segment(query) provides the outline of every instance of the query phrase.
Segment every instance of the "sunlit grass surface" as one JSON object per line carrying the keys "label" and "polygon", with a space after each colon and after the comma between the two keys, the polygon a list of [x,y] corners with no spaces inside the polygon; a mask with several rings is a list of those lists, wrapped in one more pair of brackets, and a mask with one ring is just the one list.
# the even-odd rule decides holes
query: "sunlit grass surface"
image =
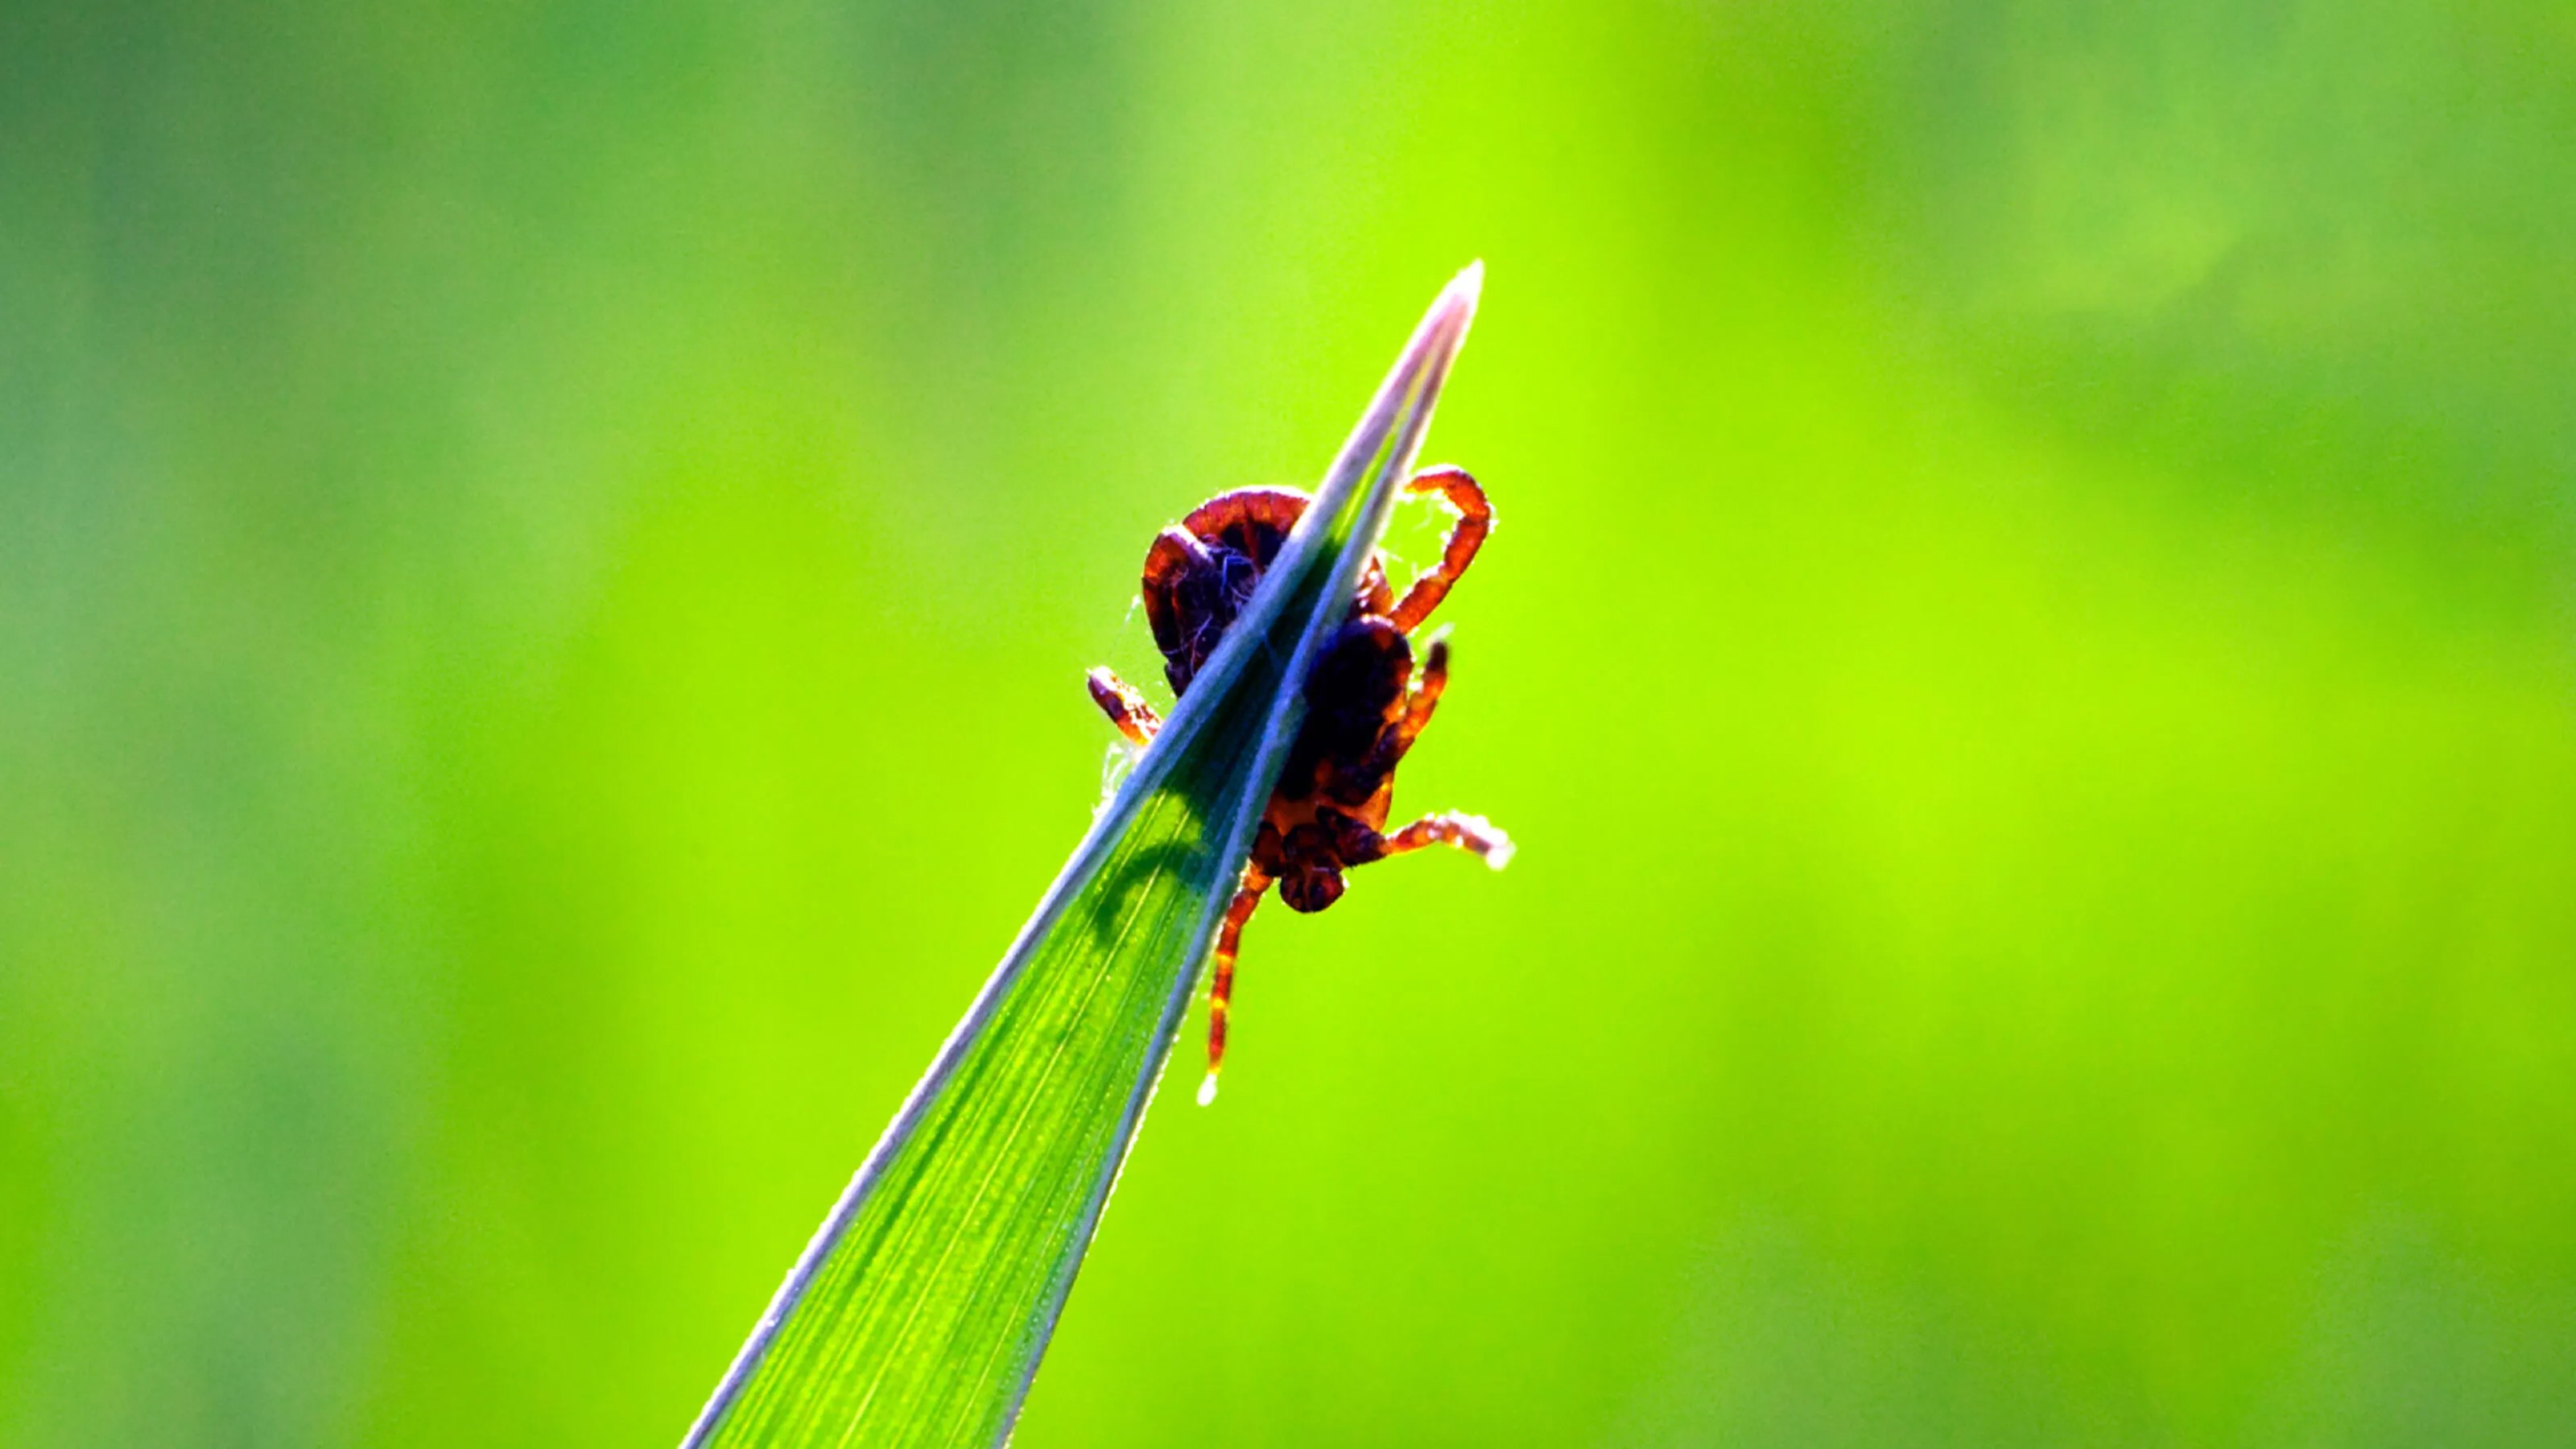
{"label": "sunlit grass surface", "polygon": [[13,1445],[669,1441],[1089,818],[1105,739],[1080,671],[1142,647],[1126,608],[1153,530],[1221,486],[1307,480],[1426,284],[1482,254],[1496,288],[1436,448],[1487,483],[1502,526],[1453,599],[1455,679],[1396,805],[1486,812],[1523,845],[1505,878],[1441,857],[1367,870],[1330,914],[1252,923],[1224,1101],[1156,1118],[1087,1267],[1017,1443],[2549,1443],[2576,1426],[2576,712],[2570,692],[2575,39],[2560,7],[2517,5],[1223,7],[553,6],[507,11],[282,4],[0,15],[0,1439]]}

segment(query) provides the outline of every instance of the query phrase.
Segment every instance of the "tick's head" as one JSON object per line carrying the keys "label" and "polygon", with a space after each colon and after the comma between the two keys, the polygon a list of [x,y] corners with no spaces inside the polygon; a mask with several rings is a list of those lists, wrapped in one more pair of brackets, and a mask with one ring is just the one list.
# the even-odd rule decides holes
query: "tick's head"
{"label": "tick's head", "polygon": [[1293,910],[1303,913],[1322,911],[1340,898],[1345,888],[1345,882],[1339,869],[1328,864],[1308,863],[1297,866],[1279,880],[1281,899]]}

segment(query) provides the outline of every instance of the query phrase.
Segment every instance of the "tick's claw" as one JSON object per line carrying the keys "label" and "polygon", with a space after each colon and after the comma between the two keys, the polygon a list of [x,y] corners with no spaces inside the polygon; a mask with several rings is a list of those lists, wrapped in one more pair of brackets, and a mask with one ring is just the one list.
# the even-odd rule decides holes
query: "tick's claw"
{"label": "tick's claw", "polygon": [[1205,1076],[1196,1094],[1197,1104],[1203,1107],[1211,1105],[1216,1098],[1218,1089],[1218,1074],[1214,1071],[1209,1071]]}

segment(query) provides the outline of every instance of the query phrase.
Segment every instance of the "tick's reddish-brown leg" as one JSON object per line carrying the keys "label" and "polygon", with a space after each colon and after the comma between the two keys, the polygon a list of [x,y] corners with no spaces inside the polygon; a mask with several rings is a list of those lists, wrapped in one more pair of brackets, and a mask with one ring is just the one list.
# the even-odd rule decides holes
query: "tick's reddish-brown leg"
{"label": "tick's reddish-brown leg", "polygon": [[1508,835],[1483,817],[1454,812],[1446,812],[1418,820],[1389,835],[1379,835],[1357,820],[1345,818],[1338,823],[1340,835],[1336,848],[1345,862],[1354,865],[1403,854],[1435,844],[1451,845],[1476,854],[1495,870],[1507,864],[1515,848]]}
{"label": "tick's reddish-brown leg", "polygon": [[1087,682],[1092,697],[1116,728],[1131,742],[1140,746],[1149,744],[1163,721],[1142,695],[1106,667],[1088,671]]}
{"label": "tick's reddish-brown leg", "polygon": [[1445,640],[1434,639],[1429,646],[1422,669],[1406,694],[1403,712],[1385,728],[1354,775],[1362,780],[1382,780],[1391,773],[1429,722],[1447,683],[1448,651]]}
{"label": "tick's reddish-brown leg", "polygon": [[1407,493],[1438,494],[1460,517],[1445,538],[1441,560],[1416,578],[1388,617],[1400,631],[1410,633],[1436,608],[1471,562],[1492,527],[1492,512],[1483,490],[1467,472],[1451,465],[1421,471],[1406,483]]}
{"label": "tick's reddish-brown leg", "polygon": [[1179,646],[1179,622],[1172,603],[1172,590],[1195,565],[1203,564],[1209,558],[1205,546],[1185,529],[1177,525],[1164,529],[1149,548],[1142,572],[1141,592],[1151,631],[1158,648],[1168,655]]}
{"label": "tick's reddish-brown leg", "polygon": [[1226,1048],[1228,1013],[1241,932],[1272,880],[1258,865],[1247,865],[1238,891],[1223,920],[1213,954],[1213,966],[1209,1005],[1208,1070],[1196,1097],[1202,1107],[1213,1102]]}
{"label": "tick's reddish-brown leg", "polygon": [[1453,811],[1419,819],[1384,839],[1383,854],[1390,857],[1437,844],[1452,845],[1478,855],[1490,867],[1499,869],[1509,862],[1515,848],[1508,835],[1485,818]]}

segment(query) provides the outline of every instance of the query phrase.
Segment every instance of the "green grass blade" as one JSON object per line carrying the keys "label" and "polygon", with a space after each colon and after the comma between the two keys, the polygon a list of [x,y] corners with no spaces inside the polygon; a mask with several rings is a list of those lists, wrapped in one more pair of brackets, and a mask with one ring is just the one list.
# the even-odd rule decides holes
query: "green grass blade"
{"label": "green grass blade", "polygon": [[1295,682],[1342,613],[1414,457],[1449,367],[1471,321],[1482,274],[1470,267],[1434,303],[1327,474],[1311,507],[1223,644],[1093,826],[806,1250],[690,1431],[685,1445],[936,1445],[996,1443],[1008,1435],[1157,1081],[1303,707]]}

